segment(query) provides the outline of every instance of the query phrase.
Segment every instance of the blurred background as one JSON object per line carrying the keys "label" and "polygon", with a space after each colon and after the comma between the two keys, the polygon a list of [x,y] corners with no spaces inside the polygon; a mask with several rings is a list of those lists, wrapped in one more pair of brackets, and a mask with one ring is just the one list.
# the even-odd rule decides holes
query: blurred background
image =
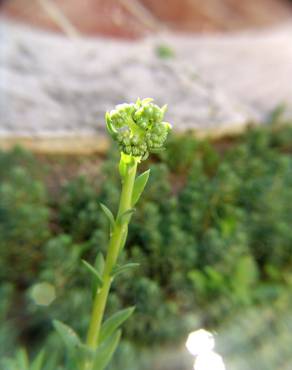
{"label": "blurred background", "polygon": [[[292,364],[292,271],[292,3],[288,0],[171,0],[167,1],[141,0],[1,0],[0,5],[0,358],[0,370],[33,370],[19,362],[25,351],[32,360],[41,348],[45,348],[46,360],[42,370],[64,370],[65,359],[62,343],[52,327],[52,320],[57,319],[73,326],[83,337],[88,324],[91,301],[90,279],[80,262],[82,258],[93,262],[98,251],[106,252],[109,225],[100,210],[99,201],[113,210],[117,207],[120,184],[117,172],[118,153],[105,136],[104,113],[116,104],[150,96],[160,104],[168,103],[167,119],[174,127],[165,152],[153,156],[141,169],[151,167],[151,179],[131,225],[128,242],[121,259],[140,263],[140,268],[121,276],[114,284],[106,315],[129,305],[136,305],[135,316],[125,324],[123,340],[109,370],[187,370],[193,368],[194,357],[184,348],[189,332],[203,328],[214,334],[217,352],[221,355],[228,370],[292,370]],[[207,365],[197,370],[218,370]]]}

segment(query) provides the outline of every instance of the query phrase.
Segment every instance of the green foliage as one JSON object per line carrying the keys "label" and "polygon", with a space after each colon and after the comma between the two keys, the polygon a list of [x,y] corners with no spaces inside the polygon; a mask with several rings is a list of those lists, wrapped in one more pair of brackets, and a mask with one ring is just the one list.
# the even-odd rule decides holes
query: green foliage
{"label": "green foliage", "polygon": [[[292,126],[277,127],[271,124],[266,127],[251,129],[228,146],[194,138],[191,134],[171,137],[167,150],[157,156],[151,166],[151,174],[137,213],[133,217],[127,240],[127,248],[123,249],[120,269],[125,271],[115,280],[107,314],[109,318],[118,310],[135,305],[135,320],[129,318],[124,334],[125,341],[117,355],[132,352],[126,345],[131,341],[141,345],[176,340],[187,333],[191,323],[199,321],[213,327],[243,307],[259,307],[267,303],[280,302],[284,291],[291,291],[292,241],[291,217],[292,211]],[[79,260],[86,259],[101,274],[94,257],[97,252],[105,253],[109,232],[109,222],[100,209],[99,202],[105,203],[112,211],[117,209],[119,189],[115,152],[111,150],[97,182],[80,178],[74,179],[63,186],[58,195],[47,195],[45,185],[36,170],[37,161],[27,154],[16,151],[0,154],[0,230],[1,277],[4,284],[0,291],[2,301],[9,302],[1,309],[1,321],[7,320],[9,308],[13,306],[13,317],[28,317],[24,336],[36,348],[32,333],[37,332],[41,341],[51,331],[50,318],[62,320],[83,334],[88,323],[88,311],[83,302],[92,300],[87,288],[95,277],[87,274]],[[48,308],[40,308],[27,297],[28,288],[37,282],[48,282],[56,288],[57,297]],[[141,267],[136,269],[124,266],[128,261]],[[12,293],[17,289],[17,297]],[[22,305],[16,303],[20,298]]]}
{"label": "green foliage", "polygon": [[128,319],[132,314],[133,313],[135,308],[134,307],[130,307],[130,308],[118,311],[116,313],[106,320],[102,326],[100,335],[100,339],[99,339],[101,342],[107,339],[120,327],[122,323]]}
{"label": "green foliage", "polygon": [[42,370],[44,367],[44,355],[45,355],[44,351],[39,352],[39,353],[31,363],[30,362],[27,352],[23,349],[19,349],[16,353],[15,357],[13,359],[11,358],[6,358],[2,360],[2,366],[3,366],[5,370]]}
{"label": "green foliage", "polygon": [[144,172],[136,178],[133,190],[132,199],[132,206],[134,206],[138,201],[147,183],[149,178],[150,170],[148,170]]}
{"label": "green foliage", "polygon": [[94,281],[93,282],[94,285],[97,289],[97,287],[101,287],[103,283],[102,277],[98,270],[91,265],[87,262],[84,260],[82,260],[82,261],[84,265],[87,269],[93,276]]}
{"label": "green foliage", "polygon": [[104,340],[98,348],[94,356],[94,363],[93,370],[103,370],[106,368],[110,361],[119,343],[121,335],[121,331],[119,330],[113,334],[109,337]]}
{"label": "green foliage", "polygon": [[157,45],[156,49],[155,47],[155,52],[158,57],[162,59],[171,59],[175,57],[175,53],[173,49],[169,46],[165,44],[159,44],[161,45]]}
{"label": "green foliage", "polygon": [[[27,286],[35,275],[35,269],[42,257],[41,252],[41,248],[46,242],[50,236],[49,223],[49,209],[47,204],[48,200],[44,184],[37,177],[34,169],[32,172],[31,167],[36,167],[37,163],[27,154],[17,149],[9,154],[0,152],[0,258],[0,279]],[[23,271],[27,271],[24,276]]]}

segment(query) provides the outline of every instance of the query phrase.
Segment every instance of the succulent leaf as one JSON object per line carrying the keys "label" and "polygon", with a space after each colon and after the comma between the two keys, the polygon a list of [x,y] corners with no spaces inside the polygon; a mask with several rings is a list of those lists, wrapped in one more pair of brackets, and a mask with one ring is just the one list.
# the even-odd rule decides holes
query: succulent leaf
{"label": "succulent leaf", "polygon": [[131,316],[135,309],[135,307],[130,307],[119,311],[106,320],[103,324],[101,330],[100,337],[100,341],[101,343],[109,338],[124,322],[125,321]]}
{"label": "succulent leaf", "polygon": [[94,363],[92,369],[95,370],[103,370],[107,366],[111,359],[119,343],[121,335],[121,331],[119,330],[101,344],[97,349],[95,354]]}

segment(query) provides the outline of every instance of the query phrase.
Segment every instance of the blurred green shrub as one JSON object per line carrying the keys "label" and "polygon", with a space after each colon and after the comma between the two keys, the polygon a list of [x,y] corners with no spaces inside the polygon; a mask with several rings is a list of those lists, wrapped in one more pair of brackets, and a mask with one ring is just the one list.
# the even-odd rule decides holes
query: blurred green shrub
{"label": "blurred green shrub", "polygon": [[[33,161],[30,155],[20,150],[16,150],[10,153],[0,153],[0,279],[15,283],[17,285],[26,286],[30,283],[30,279],[35,275],[35,271],[42,257],[41,247],[48,239],[50,235],[49,224],[49,209],[47,205],[48,200],[44,183],[36,178],[34,171],[29,171]],[[37,166],[36,160],[34,166]]]}
{"label": "blurred green shrub", "polygon": [[[127,340],[140,344],[154,344],[160,342],[177,340],[188,332],[191,325],[199,320],[208,326],[216,325],[243,306],[254,306],[277,300],[284,289],[291,289],[292,243],[291,217],[292,211],[292,127],[270,125],[266,127],[253,128],[232,143],[212,143],[207,140],[198,140],[189,134],[171,137],[166,151],[158,155],[151,165],[152,174],[138,213],[134,216],[123,258],[140,263],[141,267],[126,274],[115,284],[110,300],[109,314],[119,308],[133,304],[137,306],[135,320],[128,320],[125,332]],[[108,225],[97,203],[101,201],[113,208],[117,207],[119,182],[114,169],[116,152],[111,150],[97,181],[79,177],[70,181],[56,194],[47,195],[44,179],[38,175],[38,161],[25,152],[17,150],[0,154],[0,273],[2,281],[16,290],[18,294],[9,294],[9,305],[13,310],[2,315],[2,321],[17,317],[26,317],[25,340],[30,340],[32,345],[42,340],[51,331],[51,318],[61,319],[82,332],[89,318],[82,302],[91,299],[84,287],[91,283],[78,262],[81,258],[92,259],[97,250],[105,250],[108,233]],[[57,297],[48,308],[38,307],[29,297],[29,287],[38,282],[47,282],[55,287]],[[0,303],[8,294],[1,290]],[[47,341],[51,347],[53,339]]]}
{"label": "blurred green shrub", "polygon": [[158,58],[165,59],[171,59],[175,57],[175,53],[172,47],[169,46],[165,44],[160,44],[156,46],[155,51],[156,54]]}

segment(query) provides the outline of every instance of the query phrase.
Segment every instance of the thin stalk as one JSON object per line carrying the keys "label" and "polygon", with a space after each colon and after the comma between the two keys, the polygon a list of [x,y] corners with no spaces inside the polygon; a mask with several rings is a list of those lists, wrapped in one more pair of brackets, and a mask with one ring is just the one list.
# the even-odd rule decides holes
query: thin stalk
{"label": "thin stalk", "polygon": [[[122,184],[122,189],[116,221],[115,226],[110,239],[108,247],[104,270],[102,278],[103,278],[103,285],[97,292],[94,301],[87,336],[87,345],[94,350],[98,344],[99,335],[108,296],[112,280],[112,270],[116,263],[126,234],[128,229],[128,222],[118,222],[119,217],[126,211],[131,208],[131,202],[137,167],[137,161],[135,160],[131,163],[127,165],[127,169]],[[84,370],[92,370],[92,364],[89,360],[84,366]]]}

